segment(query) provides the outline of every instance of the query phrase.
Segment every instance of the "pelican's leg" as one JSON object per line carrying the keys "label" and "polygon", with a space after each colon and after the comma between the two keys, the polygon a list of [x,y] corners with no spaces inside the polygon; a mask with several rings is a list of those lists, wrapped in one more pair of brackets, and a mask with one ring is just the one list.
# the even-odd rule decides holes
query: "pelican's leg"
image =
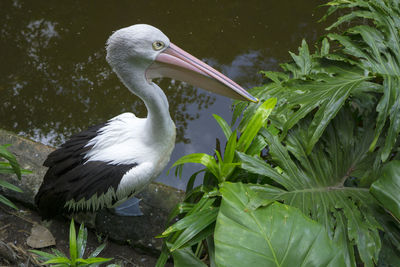
{"label": "pelican's leg", "polygon": [[120,204],[111,208],[111,211],[115,214],[121,216],[142,216],[143,214],[140,208],[139,203],[141,200],[137,198],[133,197],[130,198]]}

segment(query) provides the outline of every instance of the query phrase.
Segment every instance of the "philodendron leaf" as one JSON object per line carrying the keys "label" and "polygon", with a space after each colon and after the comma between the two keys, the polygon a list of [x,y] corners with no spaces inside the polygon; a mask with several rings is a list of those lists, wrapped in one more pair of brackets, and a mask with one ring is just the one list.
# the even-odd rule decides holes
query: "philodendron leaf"
{"label": "philodendron leaf", "polygon": [[[279,184],[281,188],[263,185],[255,185],[251,188],[265,198],[279,201],[298,208],[305,214],[323,225],[332,239],[338,240],[340,247],[346,249],[345,254],[346,265],[355,266],[355,247],[365,266],[374,266],[378,260],[381,245],[379,231],[381,227],[374,212],[379,207],[369,191],[368,177],[375,177],[379,169],[379,163],[375,162],[378,152],[372,153],[368,151],[370,142],[373,138],[373,131],[372,127],[359,128],[356,124],[357,118],[352,115],[350,111],[341,111],[327,128],[319,143],[317,143],[312,153],[307,156],[305,138],[307,129],[302,125],[290,131],[284,143],[264,129],[260,132],[268,144],[270,158],[267,162],[259,157],[253,157],[238,151],[237,155],[240,160],[242,168],[251,173],[266,177]],[[360,185],[349,187],[347,183],[352,179],[359,181]],[[363,125],[371,125],[368,120],[364,120]]]}
{"label": "philodendron leaf", "polygon": [[[352,27],[345,30],[343,34],[327,34],[330,39],[338,42],[343,48],[343,52],[350,55],[353,58],[357,58],[360,66],[367,72],[369,72],[383,80],[383,94],[376,108],[378,115],[376,119],[375,137],[370,147],[370,151],[374,151],[377,140],[384,130],[385,126],[389,119],[389,127],[385,139],[385,144],[382,150],[381,158],[384,162],[390,157],[391,151],[394,146],[400,131],[400,97],[399,92],[400,78],[400,39],[399,35],[400,25],[400,10],[398,1],[380,1],[359,0],[355,1],[330,1],[342,9],[346,7],[346,10],[341,12],[342,16],[330,28],[335,27],[345,22]],[[354,20],[363,21],[362,25],[354,25]]]}
{"label": "philodendron leaf", "polygon": [[306,217],[297,209],[277,202],[267,205],[262,205],[255,209],[249,209],[250,201],[256,194],[248,186],[241,183],[230,183],[226,182],[221,187],[222,201],[215,231],[215,254],[217,266],[282,266],[345,266],[344,259],[341,250],[329,239],[324,227],[316,222]]}
{"label": "philodendron leaf", "polygon": [[383,169],[381,177],[371,185],[370,191],[378,201],[382,204],[384,208],[388,210],[400,221],[400,161],[396,160],[388,163]]}

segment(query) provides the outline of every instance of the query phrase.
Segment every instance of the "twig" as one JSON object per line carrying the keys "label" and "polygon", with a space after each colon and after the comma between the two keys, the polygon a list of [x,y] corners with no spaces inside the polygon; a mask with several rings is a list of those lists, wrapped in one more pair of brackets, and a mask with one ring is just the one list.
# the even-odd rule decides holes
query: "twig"
{"label": "twig", "polygon": [[1,231],[9,227],[11,224],[8,224],[3,226],[0,228],[0,232]]}
{"label": "twig", "polygon": [[118,255],[115,257],[123,260],[131,264],[133,265],[131,266],[137,266],[135,263],[128,259],[122,256]]}
{"label": "twig", "polygon": [[20,218],[20,219],[25,221],[34,225],[37,224],[38,224],[38,223],[24,217],[16,213],[12,212],[8,210],[2,206],[0,204],[0,208],[4,210],[2,211],[4,211],[9,214],[17,217]]}

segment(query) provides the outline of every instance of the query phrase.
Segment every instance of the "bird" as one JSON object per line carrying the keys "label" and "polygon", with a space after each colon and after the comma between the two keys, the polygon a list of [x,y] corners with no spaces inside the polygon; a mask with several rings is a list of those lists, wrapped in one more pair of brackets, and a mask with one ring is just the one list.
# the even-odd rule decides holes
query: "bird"
{"label": "bird", "polygon": [[124,85],[144,102],[147,109],[147,118],[138,118],[132,113],[123,113],[102,124],[96,125],[74,135],[59,148],[49,154],[43,165],[48,168],[41,185],[35,197],[35,202],[42,217],[46,219],[65,213],[80,211],[96,211],[105,207],[110,207],[131,198],[158,177],[167,164],[174,148],[176,132],[174,123],[170,115],[167,97],[159,86],[152,80],[156,78],[167,77],[182,81],[209,91],[238,100],[257,102],[258,100],[236,83],[216,70],[172,43],[162,31],[150,25],[144,24],[137,24],[114,31],[106,42],[106,60]]}

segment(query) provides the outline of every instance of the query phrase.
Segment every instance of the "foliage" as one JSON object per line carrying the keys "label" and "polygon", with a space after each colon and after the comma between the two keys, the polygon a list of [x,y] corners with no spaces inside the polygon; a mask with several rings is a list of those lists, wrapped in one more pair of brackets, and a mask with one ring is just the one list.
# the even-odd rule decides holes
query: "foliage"
{"label": "foliage", "polygon": [[[238,127],[234,131],[220,116],[214,115],[227,140],[223,154],[218,145],[214,155],[194,154],[185,156],[174,164],[179,174],[184,163],[199,163],[205,166],[203,170],[192,175],[188,183],[185,200],[174,209],[169,219],[178,218],[160,237],[166,238],[157,266],[163,266],[170,254],[176,266],[218,266],[230,266],[242,261],[259,266],[305,265],[310,266],[395,266],[400,250],[400,200],[398,195],[400,166],[399,140],[400,122],[400,0],[335,0],[327,3],[327,17],[340,10],[340,14],[335,23],[327,28],[329,32],[312,53],[304,39],[297,54],[291,52],[292,62],[282,64],[281,72],[261,71],[267,79],[267,84],[252,89],[252,94],[260,99],[260,104],[236,102],[231,126],[239,119]],[[193,183],[200,173],[204,173],[203,184],[194,188]],[[302,257],[302,250],[308,248],[308,258]],[[316,240],[313,245],[306,240]]]}
{"label": "foliage", "polygon": [[215,242],[216,262],[218,266],[244,266],[248,264],[259,266],[267,265],[280,266],[344,266],[344,259],[341,251],[329,238],[323,226],[305,217],[298,209],[263,198],[256,194],[249,185],[228,182],[221,185],[222,202],[215,230]]}
{"label": "foliage", "polygon": [[[74,224],[74,220],[72,218],[70,226],[69,240],[70,254],[70,258],[57,249],[52,249],[53,254],[47,253],[42,251],[34,250],[30,251],[38,255],[39,255],[39,259],[42,260],[44,265],[48,264],[52,266],[60,266],[58,267],[67,266],[75,267],[82,266],[89,266],[93,267],[98,266],[102,263],[112,260],[112,258],[105,258],[95,257],[105,248],[105,244],[101,245],[92,252],[87,259],[83,259],[86,247],[87,241],[87,230],[84,226],[84,224],[81,224],[78,233],[77,238]],[[107,266],[118,266],[113,264]]]}
{"label": "foliage", "polygon": [[381,178],[373,183],[370,189],[370,191],[383,206],[391,212],[393,216],[397,218],[398,221],[400,221],[400,194],[399,196],[400,188],[400,161],[394,160],[387,164],[383,169]]}
{"label": "foliage", "polygon": [[369,72],[375,77],[383,80],[383,94],[376,107],[378,113],[375,132],[375,138],[371,145],[371,152],[375,147],[377,138],[381,135],[387,119],[389,118],[390,124],[386,134],[386,139],[383,151],[381,156],[383,161],[387,160],[390,154],[400,130],[400,38],[399,34],[400,28],[400,8],[398,0],[377,0],[373,1],[359,0],[345,1],[338,0],[327,3],[331,6],[327,13],[332,13],[338,9],[357,7],[357,10],[349,13],[339,18],[328,30],[347,22],[357,19],[362,19],[367,20],[369,24],[359,25],[349,28],[342,34],[329,33],[328,37],[332,40],[337,40],[343,47],[343,52],[357,58],[357,64],[367,72]]}
{"label": "foliage", "polygon": [[[303,142],[306,130],[301,125],[287,135],[286,146],[280,142],[277,136],[273,136],[267,131],[261,131],[269,145],[271,160],[267,163],[259,158],[239,153],[243,168],[251,173],[269,177],[275,182],[277,186],[267,185],[254,186],[254,188],[267,199],[280,200],[287,204],[298,208],[305,214],[324,225],[330,236],[343,248],[348,249],[345,253],[347,265],[354,260],[355,254],[352,244],[356,245],[361,258],[367,266],[373,266],[373,262],[377,262],[380,248],[379,230],[381,226],[374,217],[374,209],[379,208],[368,190],[370,175],[375,176],[374,161],[376,155],[368,152],[369,145],[373,137],[373,130],[368,128],[361,131],[355,127],[355,121],[347,114],[351,112],[341,112],[328,127],[324,135],[314,149],[312,154],[306,155],[306,146]],[[271,163],[280,167],[280,172],[271,167]]]}
{"label": "foliage", "polygon": [[[30,171],[21,169],[14,155],[6,149],[11,145],[8,144],[6,145],[0,145],[0,158],[2,158],[8,161],[8,162],[4,161],[0,161],[0,174],[15,174],[19,180],[20,178],[21,180],[21,175],[31,173]],[[22,192],[22,190],[18,187],[12,184],[0,179],[0,186],[4,188],[18,192]],[[17,207],[8,199],[2,195],[0,195],[0,203],[2,203],[6,205],[15,209],[17,209]]]}

